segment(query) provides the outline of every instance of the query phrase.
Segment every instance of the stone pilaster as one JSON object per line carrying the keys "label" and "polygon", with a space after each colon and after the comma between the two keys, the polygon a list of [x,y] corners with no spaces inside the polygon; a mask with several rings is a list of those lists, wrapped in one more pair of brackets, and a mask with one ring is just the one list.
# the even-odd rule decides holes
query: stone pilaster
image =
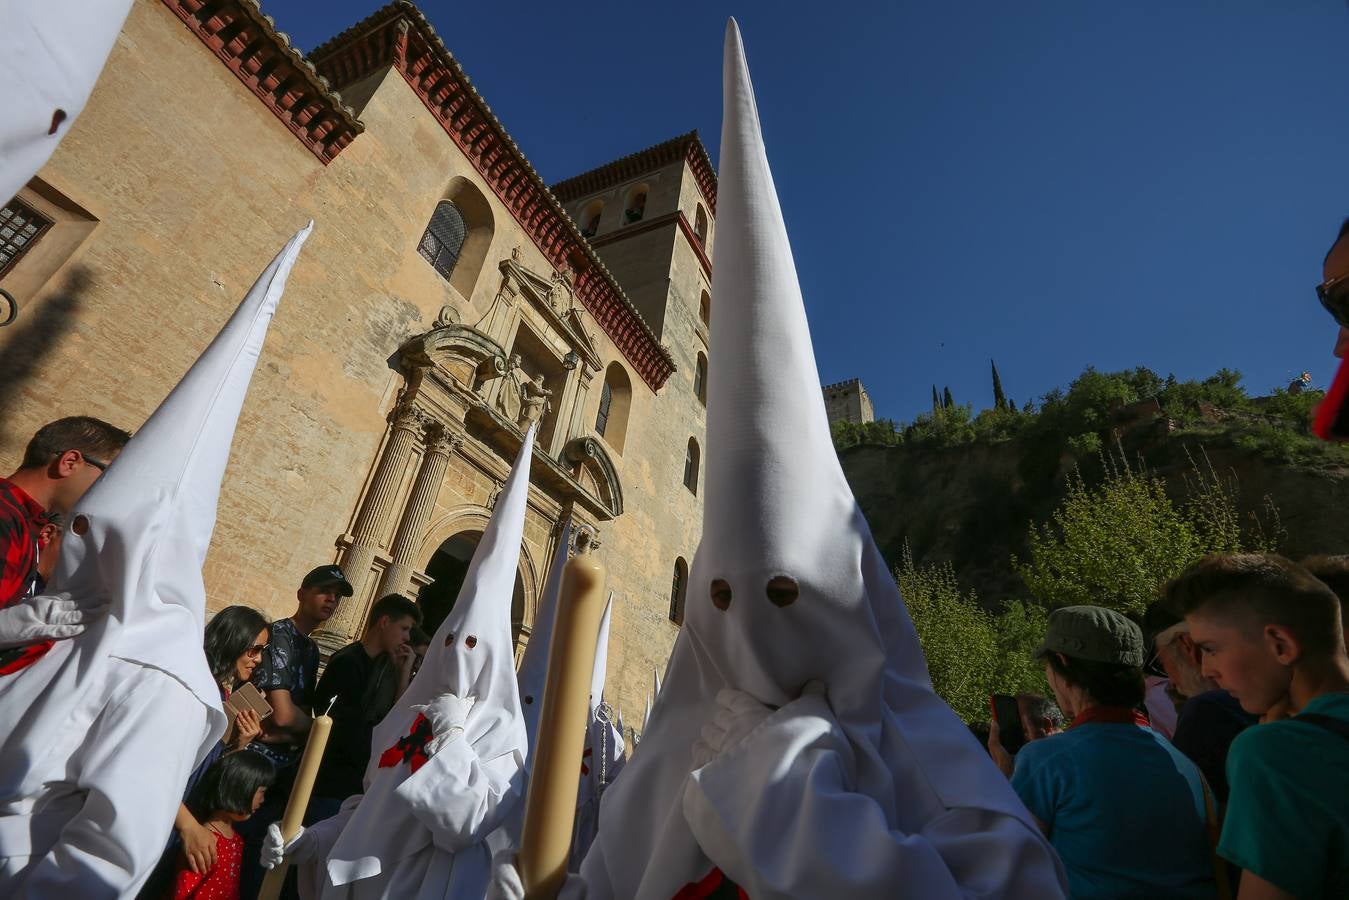
{"label": "stone pilaster", "polygon": [[407,592],[412,584],[412,577],[416,567],[416,557],[451,455],[454,449],[462,444],[462,438],[441,425],[433,425],[428,431],[425,455],[413,486],[392,546],[392,561],[385,572],[378,591],[379,595]]}
{"label": "stone pilaster", "polygon": [[412,459],[416,439],[428,422],[427,416],[408,402],[395,408],[391,416],[391,435],[377,464],[375,473],[353,526],[350,541],[343,554],[340,565],[353,586],[353,596],[342,601],[333,617],[315,637],[326,647],[339,648],[357,638],[373,598],[374,561],[381,548],[383,536],[388,533],[397,493],[403,474]]}

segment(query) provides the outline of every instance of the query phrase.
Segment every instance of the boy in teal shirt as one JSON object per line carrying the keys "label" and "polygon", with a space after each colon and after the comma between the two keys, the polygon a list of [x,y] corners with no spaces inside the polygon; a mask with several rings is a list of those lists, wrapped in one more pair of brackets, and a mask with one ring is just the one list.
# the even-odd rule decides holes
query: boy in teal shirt
{"label": "boy in teal shirt", "polygon": [[1286,707],[1294,716],[1245,730],[1232,743],[1227,762],[1230,797],[1219,848],[1220,855],[1242,869],[1238,900],[1349,898],[1349,692],[1349,659],[1345,650],[1338,599],[1331,590],[1298,565],[1272,553],[1211,556],[1190,567],[1167,587],[1168,598],[1184,611],[1192,639],[1202,654],[1203,672],[1235,697],[1246,711],[1259,716]]}

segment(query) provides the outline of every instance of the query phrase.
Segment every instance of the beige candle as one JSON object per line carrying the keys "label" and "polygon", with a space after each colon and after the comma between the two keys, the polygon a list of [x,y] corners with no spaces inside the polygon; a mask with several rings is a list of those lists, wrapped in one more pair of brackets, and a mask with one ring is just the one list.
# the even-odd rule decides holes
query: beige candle
{"label": "beige candle", "polygon": [[[333,722],[328,714],[333,706],[331,702],[327,712],[313,719],[291,792],[280,825],[280,830],[284,841],[289,842],[300,830]],[[265,877],[258,895],[259,900],[278,900],[290,864],[284,863],[269,871]]]}
{"label": "beige candle", "polygon": [[548,670],[534,751],[534,761],[528,789],[520,852],[517,861],[527,900],[554,900],[563,882],[571,844],[579,778],[588,716],[588,698],[599,627],[605,605],[605,568],[591,555],[580,555],[565,565],[548,664]]}

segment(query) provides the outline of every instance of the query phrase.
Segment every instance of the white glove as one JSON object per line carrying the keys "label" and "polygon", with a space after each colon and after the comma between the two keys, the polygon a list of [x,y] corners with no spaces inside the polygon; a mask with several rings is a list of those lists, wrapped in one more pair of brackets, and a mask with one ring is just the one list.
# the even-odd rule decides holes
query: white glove
{"label": "white glove", "polygon": [[314,842],[308,831],[303,826],[289,842],[284,841],[278,823],[272,823],[269,827],[261,852],[260,861],[262,867],[269,870],[285,862],[300,863],[311,861],[309,857],[313,856]]}
{"label": "white glove", "polygon": [[104,605],[90,609],[83,608],[67,593],[33,596],[0,609],[0,648],[12,648],[48,639],[70,638],[83,632],[87,626],[107,613],[108,606]]}
{"label": "white glove", "polygon": [[718,707],[712,721],[704,725],[701,731],[701,739],[693,744],[692,753],[694,768],[700,768],[739,744],[760,724],[772,714],[773,710],[748,694],[731,688],[724,688],[718,692],[716,699]]}
{"label": "white glove", "polygon": [[425,716],[432,728],[433,738],[427,743],[426,754],[429,758],[448,742],[463,734],[469,712],[476,702],[476,697],[461,698],[449,692],[438,696],[425,706],[413,706]]}
{"label": "white glove", "polygon": [[[492,875],[486,895],[485,900],[524,900],[525,894],[521,877],[515,862],[516,858],[516,849],[506,849],[495,854],[492,859]],[[588,892],[586,884],[579,875],[568,872],[557,895],[557,900],[585,900]]]}
{"label": "white glove", "polygon": [[512,848],[498,852],[492,859],[492,875],[485,900],[524,900],[525,893],[519,871],[515,864],[516,851]]}

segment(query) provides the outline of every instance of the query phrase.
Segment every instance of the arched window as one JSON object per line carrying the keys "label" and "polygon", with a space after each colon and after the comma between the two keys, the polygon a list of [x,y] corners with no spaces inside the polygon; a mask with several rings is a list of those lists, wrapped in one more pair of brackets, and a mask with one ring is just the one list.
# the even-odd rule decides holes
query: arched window
{"label": "arched window", "polygon": [[700,245],[706,248],[706,243],[708,227],[708,222],[707,215],[702,205],[698,204],[696,209],[695,218],[695,235]]}
{"label": "arched window", "polygon": [[688,441],[684,474],[684,484],[687,489],[696,495],[697,491],[697,484],[700,455],[699,447],[695,439],[691,437]]}
{"label": "arched window", "polygon": [[587,238],[593,237],[597,234],[603,207],[603,200],[596,199],[586,206],[581,215],[580,221],[583,236]]}
{"label": "arched window", "polygon": [[606,370],[605,377],[601,390],[599,407],[597,413],[595,430],[615,452],[621,455],[623,449],[631,399],[631,382],[623,366],[617,362],[612,362]]}
{"label": "arched window", "polygon": [[701,294],[699,308],[699,316],[704,326],[710,326],[710,295],[705,289]]}
{"label": "arched window", "polygon": [[450,280],[464,242],[466,231],[464,218],[458,206],[447,199],[438,203],[419,244],[419,252],[445,280]]}
{"label": "arched window", "polygon": [[625,221],[630,224],[641,220],[644,216],[648,193],[648,186],[644,184],[635,187],[629,192],[627,201],[625,205]]}
{"label": "arched window", "polygon": [[683,558],[677,558],[675,562],[669,610],[669,619],[678,625],[682,625],[684,618],[685,601],[688,578],[688,567]]}
{"label": "arched window", "polygon": [[706,393],[707,389],[706,378],[707,380],[707,358],[702,352],[698,352],[695,365],[694,376],[694,392],[698,399],[705,405],[707,401]]}

